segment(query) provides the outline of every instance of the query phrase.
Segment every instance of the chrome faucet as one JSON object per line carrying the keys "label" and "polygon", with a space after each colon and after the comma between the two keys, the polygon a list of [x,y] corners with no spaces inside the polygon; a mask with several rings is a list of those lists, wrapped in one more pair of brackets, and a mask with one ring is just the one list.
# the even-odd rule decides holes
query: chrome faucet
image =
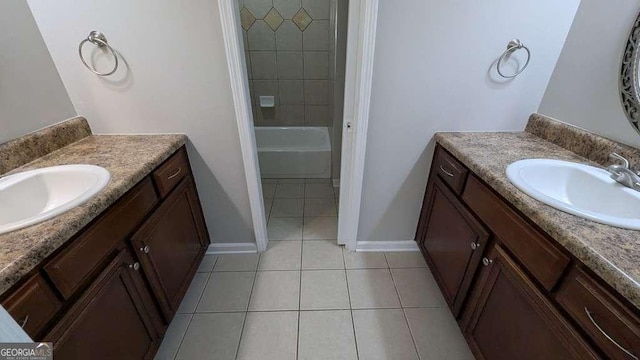
{"label": "chrome faucet", "polygon": [[640,191],[640,176],[633,171],[629,167],[629,161],[622,156],[616,153],[610,154],[610,158],[622,161],[623,165],[617,164],[612,164],[605,169],[609,172],[612,179],[621,184],[637,191]]}

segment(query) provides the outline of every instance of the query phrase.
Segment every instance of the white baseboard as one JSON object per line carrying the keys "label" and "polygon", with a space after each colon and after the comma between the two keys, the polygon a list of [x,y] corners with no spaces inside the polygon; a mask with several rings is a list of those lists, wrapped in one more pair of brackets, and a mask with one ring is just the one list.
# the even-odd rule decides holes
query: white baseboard
{"label": "white baseboard", "polygon": [[340,180],[339,178],[337,178],[332,179],[332,184],[334,188],[339,188],[340,186]]}
{"label": "white baseboard", "polygon": [[211,243],[207,251],[207,254],[213,254],[217,255],[224,254],[244,254],[257,253],[257,248],[256,243]]}
{"label": "white baseboard", "polygon": [[414,240],[403,240],[399,241],[357,241],[356,250],[358,252],[398,252],[415,251],[419,251],[419,248],[417,244]]}

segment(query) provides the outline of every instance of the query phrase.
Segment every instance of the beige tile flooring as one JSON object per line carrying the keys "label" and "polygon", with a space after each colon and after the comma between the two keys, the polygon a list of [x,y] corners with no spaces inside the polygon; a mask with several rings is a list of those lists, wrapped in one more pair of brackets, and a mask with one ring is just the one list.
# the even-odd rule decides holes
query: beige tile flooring
{"label": "beige tile flooring", "polygon": [[[265,193],[276,198],[266,198],[265,203],[273,202],[268,224],[270,238],[269,249],[262,254],[206,256],[165,336],[155,359],[258,359],[262,360],[311,359],[341,360],[468,359],[473,358],[433,278],[420,254],[416,252],[390,253],[355,253],[346,251],[335,242],[337,218],[326,203],[309,204],[308,199],[332,199],[328,187],[312,181],[280,181],[264,188]],[[278,200],[302,200],[282,205],[273,213]]]}

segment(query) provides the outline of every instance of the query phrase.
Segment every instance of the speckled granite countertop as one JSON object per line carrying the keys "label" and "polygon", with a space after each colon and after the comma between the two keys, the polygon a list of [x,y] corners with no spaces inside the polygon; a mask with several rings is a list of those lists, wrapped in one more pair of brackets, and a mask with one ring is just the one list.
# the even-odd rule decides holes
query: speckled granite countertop
{"label": "speckled granite countertop", "polygon": [[455,156],[479,177],[576,257],[613,287],[638,308],[640,308],[640,231],[626,230],[596,223],[555,209],[526,195],[510,183],[505,172],[506,166],[514,161],[531,158],[548,158],[565,160],[599,166],[592,162],[566,149],[527,132],[502,132],[498,133],[437,133],[435,137],[436,141]]}
{"label": "speckled granite countertop", "polygon": [[16,231],[0,235],[0,293],[3,293],[57,249],[64,244],[93,219],[118,199],[185,143],[186,135],[93,135],[89,133],[83,138],[13,170],[11,173],[50,166],[68,164],[90,164],[102,166],[111,172],[111,179],[108,185],[99,193],[84,204],[45,222]]}

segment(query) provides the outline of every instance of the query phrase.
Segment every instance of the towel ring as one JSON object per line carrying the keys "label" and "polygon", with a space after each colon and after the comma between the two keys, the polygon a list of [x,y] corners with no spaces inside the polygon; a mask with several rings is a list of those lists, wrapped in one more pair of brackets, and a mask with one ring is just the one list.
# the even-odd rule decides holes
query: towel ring
{"label": "towel ring", "polygon": [[[89,70],[95,74],[99,76],[107,76],[113,74],[117,70],[118,66],[118,59],[116,51],[109,45],[105,36],[99,31],[94,30],[89,33],[88,37],[80,42],[78,49],[79,55],[82,62],[85,67]],[[114,57],[115,61],[114,67],[111,71],[104,73],[100,73],[90,66],[88,64],[85,60],[82,53],[82,47],[86,42],[90,42],[101,48],[106,46],[110,50]]]}
{"label": "towel ring", "polygon": [[[531,53],[529,49],[518,39],[514,39],[509,42],[507,46],[507,50],[501,55],[498,61],[496,66],[498,74],[504,78],[514,78],[523,72],[527,67],[530,61],[531,57]],[[502,73],[501,68],[502,62],[506,57],[508,55],[513,53],[520,49],[524,49],[527,53],[527,59],[523,67],[515,73],[511,75],[506,75]]]}

